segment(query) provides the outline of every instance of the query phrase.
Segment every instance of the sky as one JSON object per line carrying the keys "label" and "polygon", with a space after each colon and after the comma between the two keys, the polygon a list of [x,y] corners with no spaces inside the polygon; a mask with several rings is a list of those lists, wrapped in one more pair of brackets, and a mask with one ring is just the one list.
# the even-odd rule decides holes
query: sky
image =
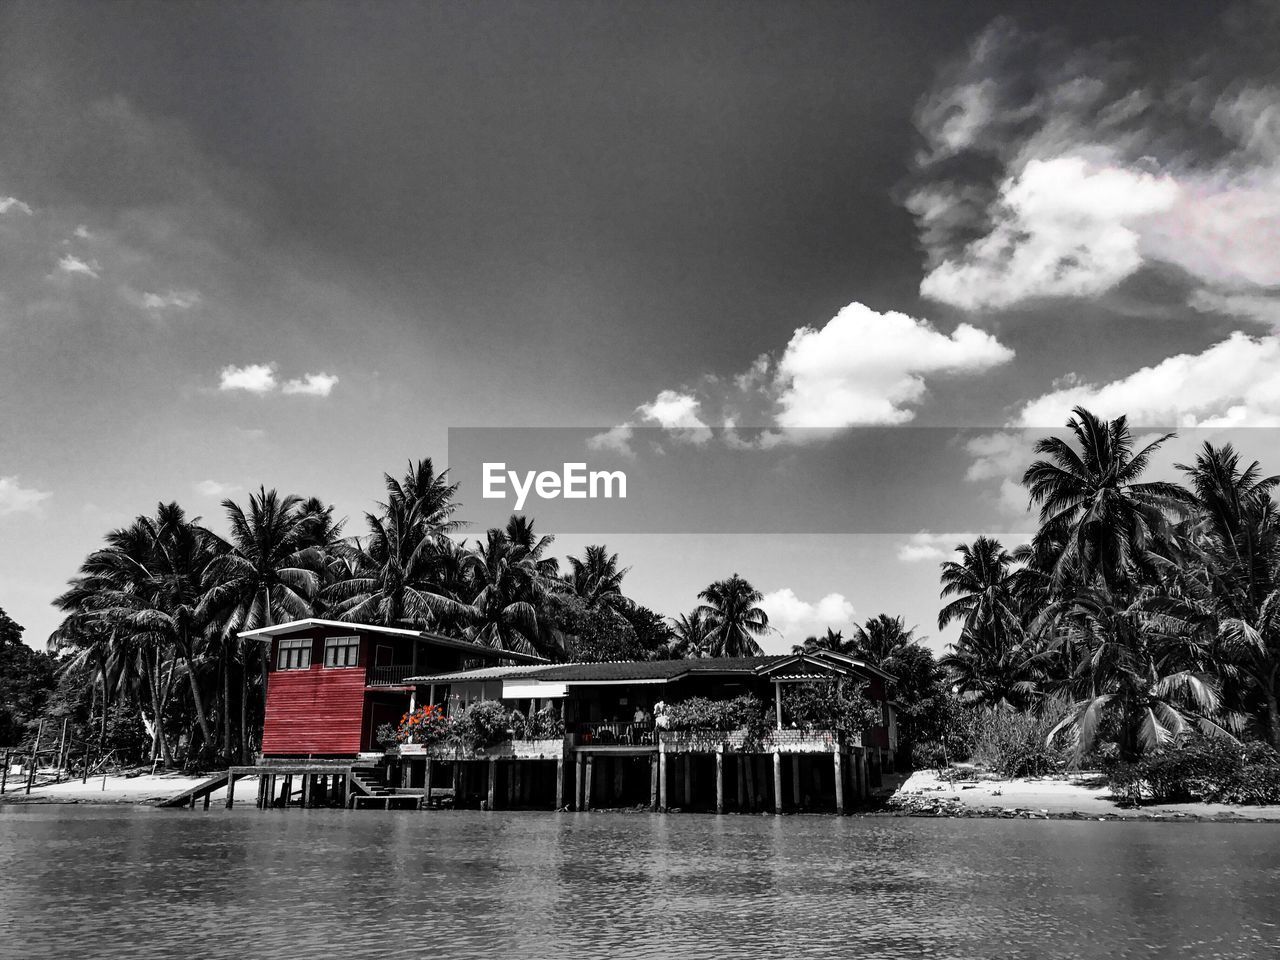
{"label": "sky", "polygon": [[[689,609],[708,582],[738,571],[766,594],[771,650],[882,612],[902,615],[938,648],[954,636],[936,630],[938,564],[960,539],[989,531],[1013,546],[1034,526],[1018,479],[1034,432],[1060,427],[1076,403],[1149,429],[1248,430],[1245,454],[1279,470],[1280,323],[1280,20],[1274,4],[1120,4],[920,3],[5,3],[0,9],[0,604],[40,646],[60,619],[49,604],[104,532],[172,499],[220,530],[223,500],[266,486],[327,499],[358,533],[387,472],[421,456],[449,462],[450,428],[577,428],[588,438],[583,454],[640,464],[676,452],[690,504],[724,499],[709,464],[790,471],[809,518],[798,525],[724,522],[684,535],[659,522],[556,531],[564,554],[603,538],[629,568],[628,592],[668,616]],[[916,431],[956,427],[946,471],[902,455],[869,459],[839,445],[858,430]],[[842,479],[877,503],[897,495],[894,524],[816,523]]]}

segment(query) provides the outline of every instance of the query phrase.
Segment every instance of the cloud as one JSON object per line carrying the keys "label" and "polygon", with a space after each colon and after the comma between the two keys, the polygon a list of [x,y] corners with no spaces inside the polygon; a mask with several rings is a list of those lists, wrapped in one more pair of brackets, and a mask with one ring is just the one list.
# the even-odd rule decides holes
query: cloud
{"label": "cloud", "polygon": [[912,535],[898,547],[897,557],[901,562],[912,563],[929,561],[938,562],[952,558],[956,544],[972,541],[976,535],[971,533],[931,533],[926,530]]}
{"label": "cloud", "polygon": [[21,513],[32,513],[38,511],[42,502],[52,496],[52,492],[46,492],[31,488],[25,488],[20,485],[17,476],[0,476],[0,516]]}
{"label": "cloud", "polygon": [[1115,58],[1114,48],[1068,49],[1055,36],[1024,33],[1001,19],[976,38],[966,57],[945,68],[936,87],[918,106],[915,119],[926,146],[916,157],[917,176],[904,202],[916,219],[929,267],[920,287],[922,295],[966,309],[1003,308],[1044,297],[1100,297],[1149,264],[1173,265],[1206,289],[1235,295],[1280,285],[1280,110],[1280,88],[1263,68],[1254,79],[1230,59],[1227,46],[1205,41],[1203,54],[1179,74],[1155,84],[1135,81],[1140,65]]}
{"label": "cloud", "polygon": [[222,499],[242,489],[237,485],[225,484],[211,479],[207,479],[192,485],[195,492],[203,496]]}
{"label": "cloud", "polygon": [[765,594],[759,605],[768,614],[770,626],[781,633],[781,641],[765,640],[763,646],[789,651],[791,645],[803,642],[806,637],[824,632],[828,628],[848,630],[855,613],[854,605],[840,593],[832,592],[812,603],[800,599],[791,588],[784,588]]}
{"label": "cloud", "polygon": [[58,262],[58,270],[71,275],[84,275],[98,280],[100,267],[97,261],[85,261],[71,254],[66,254]]}
{"label": "cloud", "polygon": [[171,309],[186,310],[194,306],[200,302],[200,295],[194,291],[171,291],[164,294],[159,294],[151,292],[144,292],[141,297],[141,304],[146,309],[159,312]]}
{"label": "cloud", "polygon": [[629,425],[619,425],[588,438],[587,445],[589,449],[600,451],[610,451],[632,460],[636,456],[630,444],[633,434],[633,428]]}
{"label": "cloud", "polygon": [[1175,427],[1280,427],[1280,340],[1274,336],[1254,337],[1238,332],[1201,352],[1178,354],[1105,384],[1072,383],[1027,402],[1016,414],[1015,424],[1028,427],[1061,427],[1066,421],[1077,404],[1109,419],[1125,413],[1134,424]]}
{"label": "cloud", "polygon": [[219,389],[223,391],[240,390],[263,395],[276,389],[275,364],[252,364],[242,367],[228,365],[221,370]]}
{"label": "cloud", "polygon": [[777,425],[786,428],[842,428],[857,425],[905,423],[916,416],[911,407],[921,402],[926,392],[925,374],[977,373],[1011,360],[1014,352],[974,326],[962,324],[946,336],[926,321],[895,311],[880,313],[858,302],[844,308],[820,330],[804,326],[794,333],[777,365],[775,384],[779,386]]}
{"label": "cloud", "polygon": [[4,197],[0,197],[0,215],[15,211],[25,214],[29,216],[33,215],[33,210],[29,205],[14,197],[8,196]]}
{"label": "cloud", "polygon": [[322,373],[305,373],[301,379],[290,379],[283,384],[283,394],[299,394],[326,397],[330,394],[333,388],[339,381],[339,377],[321,372]]}
{"label": "cloud", "polygon": [[823,438],[835,431],[859,425],[890,425],[911,422],[928,391],[928,378],[949,375],[973,375],[1010,361],[1015,353],[992,336],[966,323],[946,335],[926,320],[895,311],[879,312],[857,301],[843,308],[821,328],[806,326],[797,329],[778,355],[761,354],[747,370],[726,380],[709,374],[697,386],[663,390],[652,401],[637,407],[638,420],[592,438],[592,444],[625,446],[630,454],[631,428],[647,422],[667,429],[686,442],[705,443],[713,436],[705,409],[714,409],[724,443],[734,449],[765,449]]}
{"label": "cloud", "polygon": [[78,239],[88,240],[93,238],[93,236],[86,226],[82,224],[76,226],[73,232],[74,237]]}

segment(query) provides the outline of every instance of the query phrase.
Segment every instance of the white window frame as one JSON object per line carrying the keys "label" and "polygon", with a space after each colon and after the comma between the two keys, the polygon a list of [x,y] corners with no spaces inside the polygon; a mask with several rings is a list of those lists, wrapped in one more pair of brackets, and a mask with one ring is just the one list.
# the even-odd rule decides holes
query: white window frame
{"label": "white window frame", "polygon": [[[325,639],[323,664],[325,669],[347,669],[359,667],[359,652],[360,642],[358,636],[351,636],[330,637]],[[331,656],[331,651],[342,651],[342,662],[338,662],[336,653]]]}
{"label": "white window frame", "polygon": [[307,670],[311,667],[313,642],[311,638],[296,639],[281,639],[278,644],[276,669],[281,671],[292,670]]}

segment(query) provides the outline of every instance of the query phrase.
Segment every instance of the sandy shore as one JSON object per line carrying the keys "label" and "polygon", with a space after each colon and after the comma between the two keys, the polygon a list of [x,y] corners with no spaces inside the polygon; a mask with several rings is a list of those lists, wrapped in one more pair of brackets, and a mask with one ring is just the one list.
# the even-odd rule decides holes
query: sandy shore
{"label": "sandy shore", "polygon": [[1187,803],[1124,807],[1116,803],[1099,775],[1086,773],[1073,776],[995,780],[975,774],[972,779],[942,780],[935,771],[917,771],[904,781],[889,799],[889,807],[903,815],[932,816],[1021,816],[1036,818],[1108,819],[1190,819],[1280,821],[1280,806],[1246,806],[1204,803]]}
{"label": "sandy shore", "polygon": [[[0,797],[0,803],[116,803],[149,804],[168,799],[203,782],[208,777],[171,773],[153,775],[145,774],[137,776],[114,775],[90,777],[86,784],[78,779],[35,787],[29,796],[25,794],[25,783],[15,784],[11,776],[6,793]],[[237,799],[248,797],[251,805],[256,792],[256,777],[246,777],[236,780]],[[212,804],[225,799],[225,787],[211,795]]]}

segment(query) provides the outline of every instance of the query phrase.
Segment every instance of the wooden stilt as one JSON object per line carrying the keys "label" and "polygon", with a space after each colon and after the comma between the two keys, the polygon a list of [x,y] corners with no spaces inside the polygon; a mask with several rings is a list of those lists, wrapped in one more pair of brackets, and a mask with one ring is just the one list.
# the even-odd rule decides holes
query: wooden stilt
{"label": "wooden stilt", "polygon": [[868,767],[865,748],[859,751],[859,765],[861,785],[861,798],[865,800],[870,797],[870,788]]}
{"label": "wooden stilt", "polygon": [[562,755],[556,760],[555,805],[556,809],[560,810],[564,808],[564,767],[565,763],[564,756]]}
{"label": "wooden stilt", "polygon": [[747,808],[745,780],[745,768],[742,754],[735,754],[733,761],[735,770],[735,775],[737,791],[737,809],[744,812]]}
{"label": "wooden stilt", "polygon": [[293,775],[289,774],[284,776],[284,784],[282,794],[283,801],[282,806],[287,807],[291,804],[293,793]]}
{"label": "wooden stilt", "polygon": [[843,754],[837,749],[833,754],[833,766],[835,785],[836,814],[843,815],[845,811]]}
{"label": "wooden stilt", "polygon": [[518,791],[519,787],[519,761],[513,759],[506,764],[507,770],[507,807],[511,808],[517,805],[519,797]]}
{"label": "wooden stilt", "polygon": [[801,758],[800,754],[792,754],[792,798],[795,809],[800,809],[801,805]]}
{"label": "wooden stilt", "polygon": [[311,790],[312,776],[308,774],[301,775],[301,793],[300,806],[307,809],[311,804]]}
{"label": "wooden stilt", "polygon": [[583,810],[590,811],[592,806],[594,779],[594,755],[588,754],[586,758],[586,764],[584,778],[584,797]]}
{"label": "wooden stilt", "polygon": [[656,812],[659,808],[659,768],[660,764],[659,755],[655,753],[651,756],[650,763],[650,809]]}
{"label": "wooden stilt", "polygon": [[3,795],[7,786],[7,782],[10,765],[10,753],[6,750],[2,756],[3,767],[0,770],[0,795]]}
{"label": "wooden stilt", "polygon": [[625,782],[626,764],[631,762],[631,758],[618,757],[614,759],[614,804],[619,807],[622,802]]}
{"label": "wooden stilt", "polygon": [[574,798],[573,809],[580,812],[583,808],[583,783],[585,764],[585,755],[578,753],[575,758],[574,789]]}
{"label": "wooden stilt", "polygon": [[751,754],[742,754],[741,756],[745,771],[745,780],[747,809],[752,810],[756,809],[756,795],[754,771],[755,759],[755,755]]}
{"label": "wooden stilt", "polygon": [[67,730],[69,717],[64,717],[60,735],[56,764],[56,780],[61,783],[62,775],[62,769],[64,765],[65,759],[67,739]]}
{"label": "wooden stilt", "polygon": [[780,815],[783,811],[782,761],[782,757],[780,752],[775,751],[773,754],[773,781],[774,807],[775,813]]}
{"label": "wooden stilt", "polygon": [[496,809],[496,792],[498,771],[497,760],[491,758],[488,767],[488,778],[487,809],[491,811]]}
{"label": "wooden stilt", "polygon": [[683,757],[682,769],[683,777],[683,804],[685,809],[692,807],[692,754],[686,753]]}
{"label": "wooden stilt", "polygon": [[664,812],[668,809],[668,754],[662,750],[659,754],[659,809]]}
{"label": "wooden stilt", "polygon": [[432,785],[433,763],[432,757],[428,756],[425,761],[424,776],[424,796],[429,803],[431,796]]}
{"label": "wooden stilt", "polygon": [[716,814],[724,814],[724,751],[723,744],[718,747],[715,755],[716,773]]}

